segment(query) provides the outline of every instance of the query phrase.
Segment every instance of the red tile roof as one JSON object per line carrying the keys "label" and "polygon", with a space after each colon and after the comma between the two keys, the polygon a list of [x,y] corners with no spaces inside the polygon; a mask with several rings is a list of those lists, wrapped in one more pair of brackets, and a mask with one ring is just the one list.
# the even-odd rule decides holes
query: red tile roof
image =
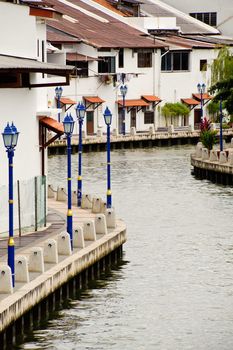
{"label": "red tile roof", "polygon": [[[142,48],[146,47],[155,48],[160,48],[165,46],[161,41],[154,39],[141,36],[144,34],[144,33],[118,20],[83,2],[79,0],[73,0],[74,8],[56,0],[51,0],[54,9],[68,16],[56,22],[48,20],[47,22],[49,26],[62,32],[75,37],[86,43],[99,48]],[[71,21],[67,18],[71,18],[76,21]],[[78,8],[74,7],[78,6]]]}
{"label": "red tile roof", "polygon": [[[149,103],[146,102],[142,99],[132,99],[130,100],[125,100],[125,107],[134,107],[145,106],[149,106]],[[118,100],[117,103],[121,106],[123,106],[123,100]]]}
{"label": "red tile roof", "polygon": [[[202,99],[205,100],[211,100],[212,98],[212,96],[207,93],[203,93],[202,95]],[[201,94],[197,93],[193,93],[192,95],[195,99],[200,101],[201,99]]]}
{"label": "red tile roof", "polygon": [[80,42],[80,40],[72,36],[66,34],[54,32],[49,29],[49,27],[47,27],[47,40],[54,43],[75,43]]}
{"label": "red tile roof", "polygon": [[161,100],[160,98],[154,95],[142,95],[142,98],[148,102],[160,102]]}
{"label": "red tile roof", "polygon": [[96,58],[80,54],[76,53],[66,53],[66,60],[69,61],[98,61],[98,58]]}
{"label": "red tile roof", "polygon": [[90,103],[102,103],[106,101],[104,99],[103,101],[100,97],[96,96],[83,96],[83,99]]}
{"label": "red tile roof", "polygon": [[172,46],[175,47],[187,49],[198,48],[205,48],[212,49],[216,47],[217,46],[213,43],[210,43],[199,40],[193,39],[188,38],[180,36],[161,36],[160,39],[163,40],[165,45],[167,46],[171,46],[170,49],[171,50],[172,50]]}
{"label": "red tile roof", "polygon": [[61,97],[60,100],[61,103],[65,105],[68,104],[72,104],[72,105],[77,103],[69,98],[63,97]]}
{"label": "red tile roof", "polygon": [[39,120],[39,123],[47,128],[52,131],[59,134],[63,134],[64,133],[64,129],[63,124],[58,122],[54,119],[50,117],[44,117]]}
{"label": "red tile roof", "polygon": [[194,99],[190,98],[185,98],[180,100],[182,101],[182,102],[188,105],[199,105],[200,103],[200,102]]}

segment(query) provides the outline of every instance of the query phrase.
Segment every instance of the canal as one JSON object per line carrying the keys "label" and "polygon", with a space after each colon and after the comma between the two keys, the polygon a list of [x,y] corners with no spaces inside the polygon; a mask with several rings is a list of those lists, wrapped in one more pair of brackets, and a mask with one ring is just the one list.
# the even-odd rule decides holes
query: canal
{"label": "canal", "polygon": [[[128,240],[124,247],[124,257],[121,263],[82,292],[76,300],[69,301],[66,307],[61,310],[41,329],[35,331],[19,349],[80,350],[88,349],[105,350],[115,349],[120,350],[185,350],[189,349],[208,350],[233,350],[233,238],[232,230],[233,189],[203,181],[197,180],[191,175],[190,154],[194,149],[191,145],[179,147],[116,151],[112,153],[112,183],[113,201],[118,217],[122,217],[127,223]],[[83,192],[105,195],[106,187],[105,153],[84,153],[83,160]],[[56,156],[49,159],[49,183],[66,187],[66,156]],[[73,169],[73,179],[77,178],[77,155],[72,155]]]}

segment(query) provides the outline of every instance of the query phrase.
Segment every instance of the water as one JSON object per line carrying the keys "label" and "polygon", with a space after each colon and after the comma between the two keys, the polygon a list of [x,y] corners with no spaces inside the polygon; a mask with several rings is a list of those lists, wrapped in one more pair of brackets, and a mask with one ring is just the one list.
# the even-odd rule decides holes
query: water
{"label": "water", "polygon": [[[198,180],[191,176],[190,154],[194,149],[190,146],[179,148],[158,148],[142,150],[117,151],[112,153],[112,184],[113,200],[118,216],[124,218],[127,224],[128,240],[124,247],[125,252],[122,264],[108,275],[95,283],[93,287],[83,292],[79,299],[72,301],[70,307],[59,312],[59,316],[48,323],[45,329],[34,331],[32,339],[22,345],[20,349],[79,350],[89,349],[102,350],[116,349],[121,350],[182,350],[187,349],[210,350],[233,350],[233,246],[232,223],[232,203],[233,189]],[[83,191],[87,193],[95,193],[105,196],[106,186],[105,153],[91,153],[83,155]],[[49,159],[49,184],[66,186],[66,156],[57,156]],[[74,180],[77,177],[77,155],[72,155]]]}

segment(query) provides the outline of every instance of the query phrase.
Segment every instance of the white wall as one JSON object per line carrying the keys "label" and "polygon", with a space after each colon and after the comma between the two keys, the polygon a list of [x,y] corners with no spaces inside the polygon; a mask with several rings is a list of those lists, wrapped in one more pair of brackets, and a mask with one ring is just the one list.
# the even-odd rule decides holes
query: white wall
{"label": "white wall", "polygon": [[29,7],[27,6],[17,5],[9,3],[4,2],[0,2],[0,44],[0,53],[6,55],[19,56],[23,57],[36,58],[36,40],[35,42],[36,30],[35,17],[29,15]]}
{"label": "white wall", "polygon": [[[33,192],[34,177],[41,175],[41,154],[39,146],[39,125],[37,117],[37,111],[47,107],[47,88],[34,88],[30,89],[26,88],[0,88],[0,95],[1,106],[0,119],[0,132],[3,132],[7,122],[13,122],[20,133],[14,157],[14,184],[19,179],[23,187],[22,200],[25,204],[22,215],[22,221],[23,225],[29,226],[34,223]],[[46,46],[46,30],[44,22],[36,21],[35,16],[29,16],[29,10],[28,6],[18,5],[4,2],[0,2],[0,54],[37,59],[37,39],[45,41]],[[1,199],[0,214],[0,233],[6,231],[8,227],[8,161],[2,138],[1,136],[0,145],[1,173],[0,176],[0,195]],[[33,82],[38,82],[42,80],[42,74],[37,74],[33,73],[31,76]],[[17,217],[17,199],[15,202],[15,223],[14,227],[18,228]],[[41,59],[41,54],[38,58]],[[15,199],[17,198],[15,192]]]}
{"label": "white wall", "polygon": [[205,0],[207,1],[199,0],[192,1],[182,0],[164,0],[164,2],[188,14],[194,12],[217,12],[217,27],[222,33],[226,35],[233,36],[233,5],[232,0]]}
{"label": "white wall", "polygon": [[[112,55],[116,55],[116,73],[125,73],[123,72],[133,73],[128,75],[129,79],[126,83],[129,88],[125,99],[140,99],[142,95],[155,95],[159,97],[164,101],[155,108],[155,128],[159,126],[165,126],[165,121],[160,112],[160,107],[167,102],[180,102],[182,98],[191,98],[193,93],[197,92],[197,83],[204,83],[210,87],[210,65],[218,53],[213,49],[195,49],[190,52],[190,69],[186,72],[161,72],[161,52],[158,48],[152,55],[152,68],[137,68],[137,54],[130,49],[124,49],[124,68],[118,68],[118,51],[113,50],[109,53],[98,52],[91,47],[84,45],[82,47],[82,53],[93,57]],[[94,116],[95,120],[94,131],[96,134],[98,127],[104,130],[103,111],[107,105],[113,114],[112,128],[118,129],[118,104],[115,102],[122,99],[120,92],[120,87],[121,83],[117,82],[114,87],[113,83],[105,84],[97,74],[98,68],[98,62],[89,62],[89,78],[84,78],[80,77],[72,78],[70,86],[63,86],[63,96],[71,98],[76,102],[80,101],[83,96],[98,96],[107,102],[95,109]],[[137,114],[137,131],[144,131],[148,130],[150,124],[144,124],[144,112],[140,110]],[[200,59],[207,59],[208,67],[206,72],[200,71]],[[55,107],[54,92],[54,88],[48,89],[48,97],[53,103]],[[130,113],[126,113],[126,131],[130,132]],[[190,112],[189,124],[193,125],[194,121],[194,111]],[[68,110],[75,118],[75,112],[73,107]],[[86,127],[86,121],[84,121],[84,131]],[[77,127],[75,127],[75,133],[77,133]]]}
{"label": "white wall", "polygon": [[[98,96],[106,101],[96,109],[94,113],[95,119],[94,132],[96,133],[97,129],[101,128],[105,131],[103,116],[104,109],[108,106],[113,115],[112,128],[118,128],[118,104],[115,102],[122,99],[119,88],[120,88],[121,83],[117,82],[114,87],[113,83],[106,84],[102,81],[101,76],[98,76],[98,61],[89,62],[89,78],[76,77],[71,79],[70,86],[63,86],[63,97],[68,97],[77,102],[81,100],[83,96]],[[116,73],[131,72],[132,74],[128,75],[129,79],[126,83],[128,88],[126,99],[140,99],[142,95],[157,95],[158,91],[157,86],[158,72],[160,68],[160,57],[159,50],[154,53],[152,58],[153,66],[152,68],[137,68],[137,53],[133,53],[132,49],[125,49],[124,62],[124,68],[118,68],[118,51],[106,52],[97,52],[97,50],[89,46],[82,44],[80,48],[76,48],[78,52],[92,57],[103,56],[116,56]],[[137,123],[139,130],[148,130],[149,125],[144,125],[144,114],[142,111],[138,113],[138,121]],[[56,105],[54,88],[49,88],[47,97],[52,103],[54,108]],[[130,114],[126,114],[126,130],[130,131]],[[75,118],[75,112],[73,107],[68,110],[70,111]],[[86,121],[84,121],[84,131],[86,127]],[[77,134],[77,128],[73,131]],[[62,117],[66,114],[63,112]],[[58,54],[54,54],[53,57]]]}
{"label": "white wall", "polygon": [[[163,100],[161,106],[166,102],[181,102],[181,98],[192,98],[192,93],[198,93],[197,88],[197,83],[206,83],[207,89],[211,86],[210,75],[210,65],[213,61],[217,54],[217,53],[214,49],[208,50],[204,49],[197,50],[197,49],[190,52],[190,70],[186,72],[161,72],[160,77],[158,82],[160,86],[159,88],[160,92],[160,96]],[[200,71],[200,59],[207,59],[207,71]],[[194,111],[191,111],[190,116],[190,123],[193,124]],[[165,125],[165,119],[160,115],[160,124]],[[204,107],[204,116],[206,112],[206,107]]]}

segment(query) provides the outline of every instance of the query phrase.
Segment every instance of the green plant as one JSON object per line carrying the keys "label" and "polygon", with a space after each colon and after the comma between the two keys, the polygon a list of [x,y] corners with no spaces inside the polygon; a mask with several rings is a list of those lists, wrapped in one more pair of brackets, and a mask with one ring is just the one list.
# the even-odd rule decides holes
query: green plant
{"label": "green plant", "polygon": [[213,147],[213,145],[217,143],[217,131],[215,130],[210,130],[204,129],[203,131],[202,129],[200,136],[200,140],[205,148],[206,148],[210,151]]}
{"label": "green plant", "polygon": [[189,115],[190,111],[188,107],[185,104],[177,102],[178,103],[165,103],[165,104],[161,109],[162,115],[165,117],[166,121],[166,126],[168,121],[168,120],[166,119],[171,118],[171,125],[173,117],[181,116],[185,116]]}
{"label": "green plant", "polygon": [[230,115],[233,114],[233,56],[229,48],[224,47],[219,50],[218,57],[216,58],[211,66],[211,82],[210,93],[215,94],[213,101],[217,102],[221,100],[224,102],[224,107]]}

